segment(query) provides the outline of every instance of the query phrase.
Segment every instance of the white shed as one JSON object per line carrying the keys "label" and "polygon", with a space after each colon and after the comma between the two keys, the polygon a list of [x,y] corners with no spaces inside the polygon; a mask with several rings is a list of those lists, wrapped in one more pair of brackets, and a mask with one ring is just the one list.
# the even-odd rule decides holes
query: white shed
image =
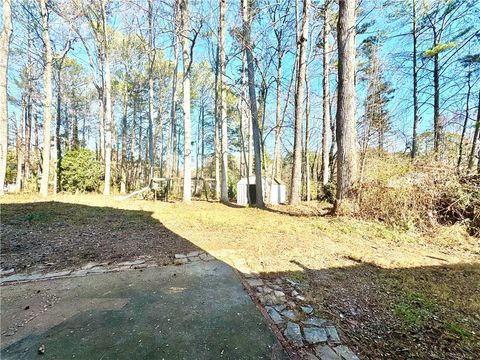
{"label": "white shed", "polygon": [[[262,187],[264,194],[264,199],[266,199],[268,193],[269,194],[269,198],[266,202],[270,204],[278,204],[286,202],[286,188],[284,183],[277,179],[273,179],[273,181],[271,181],[265,177],[262,177]],[[250,198],[250,204],[254,204],[256,197],[256,180],[255,176],[251,176],[240,179],[240,180],[237,184],[237,205],[247,205]]]}

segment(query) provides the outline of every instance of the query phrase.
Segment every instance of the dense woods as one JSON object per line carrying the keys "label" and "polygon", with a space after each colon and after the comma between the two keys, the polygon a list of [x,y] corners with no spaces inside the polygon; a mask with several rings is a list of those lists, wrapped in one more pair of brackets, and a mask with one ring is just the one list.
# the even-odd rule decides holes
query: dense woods
{"label": "dense woods", "polygon": [[[477,0],[301,1],[242,0],[238,1],[67,0],[3,1],[3,17],[0,47],[0,105],[1,111],[0,190],[37,192],[44,196],[61,191],[92,191],[127,194],[146,187],[158,186],[159,192],[190,202],[193,197],[215,198],[225,203],[235,198],[236,184],[241,177],[256,176],[256,198],[251,201],[261,208],[268,197],[262,178],[286,182],[290,205],[314,199],[332,201],[335,212],[370,210],[373,201],[388,209],[385,199],[400,189],[394,183],[420,188],[445,186],[431,206],[445,219],[477,217],[478,195],[462,186],[480,170],[479,124],[480,86],[480,6]],[[75,163],[81,171],[95,166],[88,184],[72,181]],[[445,199],[459,197],[457,190],[468,195],[468,204],[454,211]],[[455,191],[444,181],[456,179]],[[408,206],[421,207],[414,198]],[[374,211],[372,216],[381,220],[383,215]]]}

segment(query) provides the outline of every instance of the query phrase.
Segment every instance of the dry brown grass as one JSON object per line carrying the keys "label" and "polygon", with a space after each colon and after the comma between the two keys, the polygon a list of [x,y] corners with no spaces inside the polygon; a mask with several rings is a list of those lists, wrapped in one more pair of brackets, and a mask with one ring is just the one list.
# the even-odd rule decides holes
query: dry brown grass
{"label": "dry brown grass", "polygon": [[[480,248],[478,239],[469,236],[460,225],[448,227],[438,225],[427,235],[391,227],[379,222],[363,220],[351,217],[332,217],[328,215],[329,205],[314,202],[294,207],[278,206],[263,210],[239,207],[201,201],[190,204],[157,202],[140,200],[119,201],[115,198],[98,195],[60,195],[47,200],[70,204],[92,206],[91,213],[83,206],[82,211],[74,214],[54,214],[46,219],[43,236],[53,234],[59,221],[68,216],[67,224],[74,226],[78,223],[89,225],[93,231],[102,219],[95,216],[102,207],[111,209],[111,213],[144,214],[149,216],[134,216],[128,221],[135,222],[134,230],[125,235],[128,242],[143,244],[141,249],[149,249],[148,242],[143,236],[151,236],[152,218],[162,224],[162,228],[170,234],[172,239],[180,238],[188,244],[202,249],[242,272],[256,272],[268,277],[280,274],[310,282],[311,287],[307,294],[309,301],[322,311],[353,339],[353,348],[365,357],[376,358],[392,358],[392,352],[402,348],[415,349],[417,358],[430,359],[429,354],[443,352],[446,345],[451,356],[468,359],[470,354],[480,348],[478,337],[472,333],[479,333],[480,293]],[[15,222],[15,217],[25,218],[29,205],[46,200],[31,195],[5,196],[0,200],[2,204],[17,204],[16,211],[8,214],[8,222]],[[174,251],[176,244],[164,238],[160,251],[164,254]],[[407,358],[408,353],[395,354],[394,358]],[[26,230],[20,221],[19,232]],[[75,241],[82,242],[81,233]],[[442,348],[435,345],[439,338]],[[415,340],[423,344],[417,347]]]}

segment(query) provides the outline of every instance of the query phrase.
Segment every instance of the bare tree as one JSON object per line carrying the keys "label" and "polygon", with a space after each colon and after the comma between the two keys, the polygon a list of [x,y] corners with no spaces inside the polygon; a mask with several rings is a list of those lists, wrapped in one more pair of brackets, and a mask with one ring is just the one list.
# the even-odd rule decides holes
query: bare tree
{"label": "bare tree", "polygon": [[187,203],[191,201],[191,130],[191,117],[190,119],[191,97],[190,91],[191,85],[190,79],[191,61],[191,52],[189,36],[189,19],[188,0],[181,0],[179,6],[180,10],[182,38],[183,68],[183,106],[184,128],[184,166],[183,197],[183,201]]}
{"label": "bare tree", "polygon": [[262,167],[261,144],[260,133],[258,119],[258,113],[255,86],[255,80],[254,59],[252,51],[252,43],[250,38],[252,17],[251,10],[248,3],[248,0],[242,0],[243,40],[243,49],[246,53],[247,63],[248,85],[249,90],[250,106],[253,133],[254,147],[255,168],[256,188],[256,207],[260,208],[264,208],[263,190],[262,181]]}
{"label": "bare tree", "polygon": [[154,81],[153,76],[153,69],[155,61],[155,55],[156,55],[154,43],[153,22],[153,0],[148,0],[148,8],[147,10],[148,24],[148,74],[149,94],[148,101],[149,105],[148,120],[148,133],[149,165],[149,182],[153,178],[154,172],[154,157],[153,124]]}
{"label": "bare tree", "polygon": [[101,14],[103,39],[104,69],[104,85],[105,107],[105,181],[103,195],[110,195],[111,167],[112,141],[112,111],[111,88],[110,62],[109,51],[109,40],[107,30],[107,17],[105,0],[101,0]]}
{"label": "bare tree", "polygon": [[329,39],[331,29],[330,28],[330,0],[324,2],[323,13],[323,18],[324,20],[322,33],[323,61],[323,76],[322,80],[323,90],[323,105],[322,138],[322,150],[321,173],[321,186],[319,186],[320,193],[323,193],[323,187],[327,185],[330,173],[329,168],[329,150],[328,150],[330,126],[330,51],[331,51]]}
{"label": "bare tree", "polygon": [[296,88],[295,95],[295,124],[294,137],[293,162],[291,180],[291,191],[289,201],[290,204],[297,204],[300,200],[301,195],[302,153],[302,132],[303,112],[302,112],[304,97],[304,82],[306,70],[306,63],[308,32],[310,0],[303,0],[302,22],[301,29],[298,39],[297,47],[299,52],[298,61],[298,67]]}
{"label": "bare tree", "polygon": [[0,38],[0,195],[3,195],[4,189],[7,162],[8,140],[8,116],[7,83],[8,61],[10,40],[12,31],[11,10],[11,0],[3,0],[3,24],[4,24]]}
{"label": "bare tree", "polygon": [[40,0],[40,12],[42,27],[42,38],[44,46],[43,58],[44,60],[44,77],[43,128],[43,150],[42,173],[40,191],[41,196],[48,196],[49,175],[51,144],[51,115],[52,93],[52,65],[53,57],[49,33],[48,10],[46,0]]}
{"label": "bare tree", "polygon": [[412,0],[412,36],[413,44],[412,53],[413,51],[412,57],[413,65],[412,63],[413,86],[413,108],[414,112],[413,127],[412,140],[411,157],[413,160],[416,156],[418,145],[417,132],[419,120],[419,114],[418,91],[418,81],[417,52],[418,33],[417,28],[417,5],[416,0]]}
{"label": "bare tree", "polygon": [[220,9],[219,14],[219,47],[218,45],[219,53],[218,59],[220,84],[219,89],[220,95],[220,99],[219,103],[220,107],[219,111],[221,132],[221,185],[220,200],[225,203],[228,202],[228,139],[227,114],[226,93],[225,80],[226,76],[225,59],[225,24],[226,0],[219,0]]}
{"label": "bare tree", "polygon": [[474,160],[477,149],[476,150],[477,144],[477,143],[480,131],[480,90],[478,93],[478,98],[477,117],[475,126],[475,130],[471,149],[468,159],[468,170],[471,171],[474,165]]}
{"label": "bare tree", "polygon": [[355,80],[355,60],[356,56],[355,39],[355,16],[356,0],[339,0],[339,15],[337,27],[338,45],[338,91],[336,120],[337,156],[337,188],[334,212],[338,213],[341,212],[344,201],[349,195],[352,188],[356,181],[357,173],[356,132],[356,123],[355,119],[356,105]]}

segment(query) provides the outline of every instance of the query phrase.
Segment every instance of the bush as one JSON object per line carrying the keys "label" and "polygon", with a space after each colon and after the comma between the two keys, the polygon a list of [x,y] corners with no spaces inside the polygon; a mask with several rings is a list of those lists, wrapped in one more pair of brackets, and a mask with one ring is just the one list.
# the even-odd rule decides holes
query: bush
{"label": "bush", "polygon": [[94,152],[87,149],[81,149],[79,150],[72,150],[65,153],[61,161],[61,169],[60,182],[63,190],[69,192],[81,191],[82,192],[95,191],[98,189],[100,182],[100,163],[96,160]]}
{"label": "bush", "polygon": [[407,158],[399,156],[392,157],[372,159],[369,165],[369,173],[365,174],[364,181],[358,189],[358,199],[357,216],[362,218],[379,220],[392,226],[408,230],[435,231],[438,224],[448,225],[463,224],[471,235],[479,235],[480,229],[480,178],[476,176],[460,179],[453,169],[437,163],[429,162],[418,162],[414,164]]}

